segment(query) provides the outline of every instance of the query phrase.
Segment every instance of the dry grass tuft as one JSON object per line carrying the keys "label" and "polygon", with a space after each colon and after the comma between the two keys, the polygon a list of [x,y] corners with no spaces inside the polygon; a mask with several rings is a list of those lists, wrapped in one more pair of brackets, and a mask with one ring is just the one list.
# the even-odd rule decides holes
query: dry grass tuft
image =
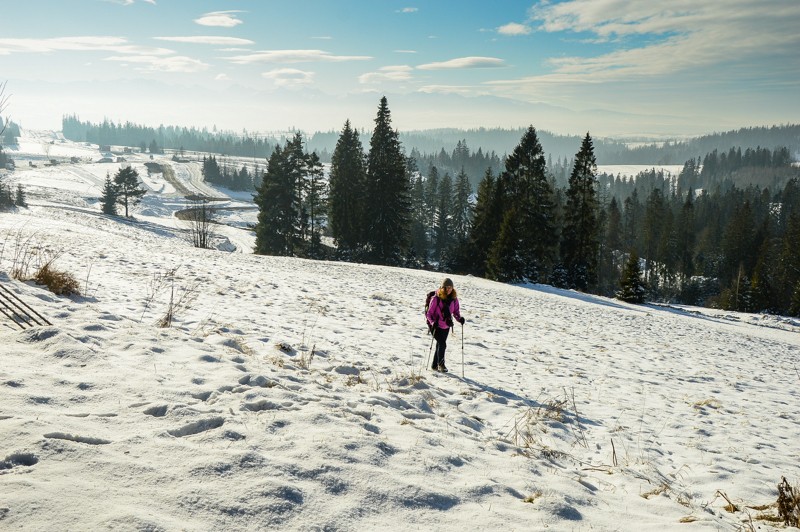
{"label": "dry grass tuft", "polygon": [[779,516],[787,526],[800,527],[800,486],[794,486],[790,485],[786,478],[783,476],[781,481],[778,485],[778,495],[777,504]]}
{"label": "dry grass tuft", "polygon": [[55,269],[52,265],[52,261],[49,261],[39,268],[34,275],[32,279],[39,285],[44,285],[54,294],[63,296],[80,295],[79,283],[72,274]]}

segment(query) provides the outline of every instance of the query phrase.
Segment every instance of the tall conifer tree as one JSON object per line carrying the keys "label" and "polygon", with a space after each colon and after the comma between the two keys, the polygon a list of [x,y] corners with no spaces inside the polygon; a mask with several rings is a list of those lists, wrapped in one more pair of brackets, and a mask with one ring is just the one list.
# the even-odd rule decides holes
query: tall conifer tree
{"label": "tall conifer tree", "polygon": [[332,235],[342,256],[349,258],[362,246],[364,238],[364,206],[366,178],[366,160],[357,130],[352,128],[349,119],[344,125],[331,158],[329,212]]}
{"label": "tall conifer tree", "polygon": [[367,160],[366,213],[366,235],[367,251],[371,259],[377,264],[399,265],[405,256],[409,241],[411,216],[410,187],[406,174],[405,158],[402,152],[398,134],[391,126],[391,118],[386,97],[382,97],[375,122],[375,127],[370,142],[370,149]]}
{"label": "tall conifer tree", "polygon": [[[513,224],[518,227],[505,227],[504,243],[495,242],[492,252],[494,266],[492,270],[498,278],[514,281],[528,280],[536,283],[546,279],[553,264],[558,242],[554,192],[546,174],[546,163],[543,150],[534,128],[530,126],[506,161],[505,170],[499,179],[504,195],[505,208],[516,213],[513,217],[505,216],[503,226]],[[512,236],[519,239],[515,244],[509,241]],[[506,260],[509,264],[508,270],[503,272]]]}
{"label": "tall conifer tree", "polygon": [[588,132],[575,158],[567,192],[561,246],[562,261],[567,271],[567,279],[569,287],[584,291],[594,287],[597,281],[597,267],[600,235],[599,233],[596,191],[596,178],[597,168],[592,141]]}

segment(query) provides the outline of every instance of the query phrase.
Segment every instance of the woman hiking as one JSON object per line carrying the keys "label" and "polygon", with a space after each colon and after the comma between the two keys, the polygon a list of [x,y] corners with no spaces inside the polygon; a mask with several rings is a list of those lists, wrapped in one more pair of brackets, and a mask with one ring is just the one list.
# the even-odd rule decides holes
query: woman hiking
{"label": "woman hiking", "polygon": [[460,313],[460,306],[456,291],[451,279],[445,278],[430,303],[426,316],[429,327],[436,341],[436,348],[431,369],[446,373],[448,370],[445,364],[446,341],[450,330],[454,324],[454,319],[463,325],[465,320]]}

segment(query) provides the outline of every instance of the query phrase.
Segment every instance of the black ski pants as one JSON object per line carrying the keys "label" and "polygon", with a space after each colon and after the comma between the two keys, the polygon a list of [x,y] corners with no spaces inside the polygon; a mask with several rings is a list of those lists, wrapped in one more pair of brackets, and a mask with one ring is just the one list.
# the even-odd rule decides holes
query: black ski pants
{"label": "black ski pants", "polygon": [[447,338],[449,334],[449,328],[439,329],[441,328],[436,328],[434,332],[434,337],[436,341],[436,348],[433,359],[432,366],[434,369],[441,365],[445,365],[445,353],[447,345],[446,344]]}

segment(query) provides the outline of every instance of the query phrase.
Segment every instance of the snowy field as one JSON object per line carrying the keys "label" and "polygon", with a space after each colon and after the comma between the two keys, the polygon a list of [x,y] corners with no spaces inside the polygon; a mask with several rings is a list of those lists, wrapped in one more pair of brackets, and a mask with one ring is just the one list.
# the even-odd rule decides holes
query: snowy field
{"label": "snowy field", "polygon": [[[253,234],[238,227],[219,228],[218,247],[238,252],[193,249],[172,213],[186,203],[157,174],[144,180],[151,191],[129,221],[100,215],[96,198],[106,171],[89,164],[18,170],[5,178],[30,190],[31,208],[0,214],[0,283],[53,323],[24,330],[3,319],[0,329],[0,530],[55,530],[777,530],[776,487],[783,477],[800,484],[800,323],[794,319],[691,308],[634,305],[544,286],[510,286],[472,277],[453,276],[467,323],[448,340],[448,375],[427,371],[430,343],[422,312],[425,293],[441,282],[441,274],[393,268],[252,255]],[[31,248],[77,278],[84,294],[66,298],[6,275]],[[172,300],[174,315],[171,327],[158,327]],[[215,189],[239,206],[242,199]]]}

